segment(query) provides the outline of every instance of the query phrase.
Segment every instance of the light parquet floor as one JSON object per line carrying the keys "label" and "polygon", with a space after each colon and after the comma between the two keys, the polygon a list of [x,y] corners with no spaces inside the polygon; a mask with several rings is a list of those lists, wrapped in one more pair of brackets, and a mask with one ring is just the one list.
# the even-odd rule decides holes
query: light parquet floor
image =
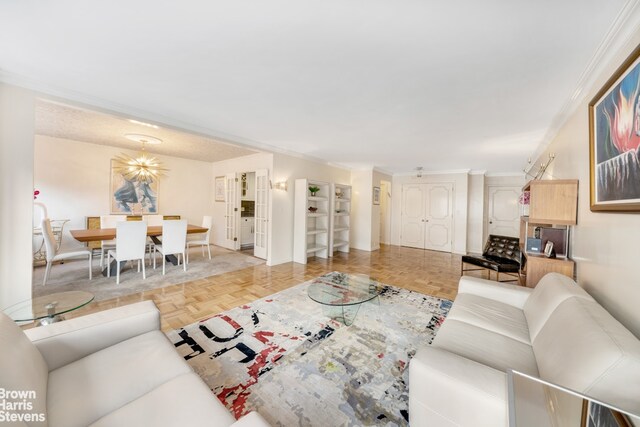
{"label": "light parquet floor", "polygon": [[163,330],[167,331],[181,327],[212,315],[275,293],[331,271],[366,274],[380,282],[443,298],[454,299],[457,293],[457,286],[460,276],[460,255],[393,246],[383,245],[380,250],[372,252],[353,250],[349,253],[337,253],[330,259],[311,258],[307,264],[287,263],[271,267],[262,265],[167,287],[94,303],[67,315],[67,318],[78,316],[144,300],[153,300],[160,310]]}

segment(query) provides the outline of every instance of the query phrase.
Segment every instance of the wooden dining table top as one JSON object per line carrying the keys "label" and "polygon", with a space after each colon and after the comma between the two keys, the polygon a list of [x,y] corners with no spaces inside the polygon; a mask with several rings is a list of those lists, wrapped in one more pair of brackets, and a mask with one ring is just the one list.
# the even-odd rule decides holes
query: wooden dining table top
{"label": "wooden dining table top", "polygon": [[[103,228],[99,229],[70,230],[70,234],[77,240],[81,242],[87,242],[109,240],[115,239],[116,235],[116,228]],[[187,224],[187,234],[204,233],[208,231],[208,228],[195,225]],[[162,236],[162,226],[148,226],[147,231],[147,236]]]}

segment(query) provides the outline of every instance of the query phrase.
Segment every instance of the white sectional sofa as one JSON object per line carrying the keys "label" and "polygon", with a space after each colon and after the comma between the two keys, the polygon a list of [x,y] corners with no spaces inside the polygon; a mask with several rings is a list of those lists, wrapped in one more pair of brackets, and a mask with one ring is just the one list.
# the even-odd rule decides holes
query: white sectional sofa
{"label": "white sectional sofa", "polygon": [[615,405],[634,414],[640,414],[640,341],[617,321],[572,280],[559,274],[552,273],[545,276],[534,289],[468,277],[461,277],[457,298],[432,344],[419,349],[410,363],[409,398],[411,427],[434,426],[505,426],[508,422],[507,371],[511,369],[535,376]]}
{"label": "white sectional sofa", "polygon": [[27,399],[32,408],[24,412],[37,415],[34,421],[18,421],[9,425],[24,426],[75,427],[85,426],[106,427],[142,426],[167,427],[175,426],[264,427],[269,425],[256,413],[251,413],[236,421],[205,384],[176,351],[174,347],[160,330],[160,315],[152,301],[145,301],[42,327],[23,331],[9,318],[0,312],[0,398],[9,391],[33,392]]}

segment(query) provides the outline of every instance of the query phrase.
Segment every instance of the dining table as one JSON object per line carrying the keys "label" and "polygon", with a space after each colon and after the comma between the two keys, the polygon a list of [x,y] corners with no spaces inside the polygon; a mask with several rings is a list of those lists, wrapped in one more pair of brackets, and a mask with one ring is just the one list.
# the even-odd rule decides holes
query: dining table
{"label": "dining table", "polygon": [[[116,228],[101,228],[97,229],[86,229],[70,230],[71,236],[78,241],[84,243],[99,241],[108,241],[116,238]],[[147,226],[147,236],[150,237],[155,244],[161,244],[162,226]],[[187,224],[187,234],[207,233],[208,228],[190,224]],[[111,269],[111,275],[116,275],[117,263],[114,259],[110,265],[105,268],[102,272],[103,276],[108,276],[108,269]],[[174,255],[167,255],[165,259],[175,265],[178,265],[178,258]]]}

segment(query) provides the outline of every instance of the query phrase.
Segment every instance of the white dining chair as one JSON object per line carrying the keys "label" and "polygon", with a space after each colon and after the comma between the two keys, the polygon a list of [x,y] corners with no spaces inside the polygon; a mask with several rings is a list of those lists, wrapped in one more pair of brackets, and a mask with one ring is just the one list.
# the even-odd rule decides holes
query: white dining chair
{"label": "white dining chair", "polygon": [[[162,226],[164,219],[163,215],[143,215],[142,218],[143,221],[146,221],[149,227],[154,226]],[[155,243],[150,237],[148,240],[148,246],[149,260],[151,264],[152,253]]]}
{"label": "white dining chair", "polygon": [[[116,224],[119,222],[126,221],[126,215],[101,215],[100,218],[100,229],[109,228],[116,228]],[[103,268],[104,262],[104,257],[109,250],[115,249],[115,239],[107,240],[101,241],[100,260],[100,268]]]}
{"label": "white dining chair", "polygon": [[156,268],[156,251],[161,252],[163,265],[162,263],[163,270],[162,274],[165,275],[166,257],[168,255],[178,255],[178,266],[180,262],[180,255],[182,255],[182,262],[184,271],[186,271],[185,249],[186,245],[187,224],[187,220],[163,220],[162,239],[162,243],[154,245],[154,255],[153,259],[154,269]]}
{"label": "white dining chair", "polygon": [[82,256],[88,256],[89,260],[89,279],[92,280],[92,252],[88,249],[80,249],[75,251],[61,252],[58,249],[56,240],[51,226],[51,222],[49,218],[44,218],[41,223],[42,233],[46,250],[46,267],[42,285],[45,286],[50,274],[51,269],[53,262],[70,258]]}
{"label": "white dining chair", "polygon": [[202,255],[204,258],[204,247],[206,246],[207,248],[209,260],[211,260],[210,241],[209,243],[212,226],[212,216],[203,216],[202,227],[209,229],[205,234],[203,239],[197,240],[187,240],[187,252],[186,259],[188,264],[189,260],[189,248],[192,246],[201,246],[202,251]]}
{"label": "white dining chair", "polygon": [[109,265],[111,257],[117,262],[116,272],[117,270],[116,283],[119,284],[120,272],[120,263],[127,261],[138,261],[138,272],[140,272],[140,266],[142,266],[143,279],[146,279],[146,273],[144,259],[146,251],[147,223],[143,221],[125,221],[116,223],[116,244],[115,249],[107,251],[107,277],[110,277],[111,269]]}

